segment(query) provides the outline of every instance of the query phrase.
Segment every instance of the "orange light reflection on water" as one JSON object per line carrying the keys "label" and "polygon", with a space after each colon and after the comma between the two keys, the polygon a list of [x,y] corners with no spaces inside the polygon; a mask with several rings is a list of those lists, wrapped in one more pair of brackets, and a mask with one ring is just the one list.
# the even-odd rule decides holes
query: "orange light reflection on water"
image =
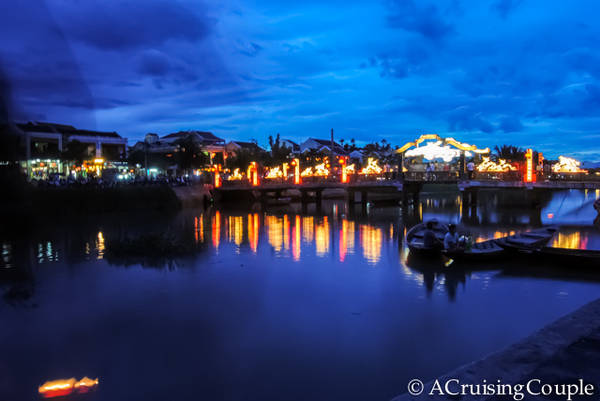
{"label": "orange light reflection on water", "polygon": [[329,252],[330,244],[330,227],[327,216],[324,216],[322,223],[318,224],[315,228],[315,240],[316,252],[317,256],[325,256]]}
{"label": "orange light reflection on water", "polygon": [[549,246],[558,248],[573,249],[587,249],[588,241],[588,237],[586,233],[581,233],[578,231],[570,233],[562,233],[560,232],[553,237]]}
{"label": "orange light reflection on water", "polygon": [[218,249],[220,244],[221,224],[221,216],[219,210],[218,212],[217,210],[212,218],[211,230],[212,228],[212,242],[213,246],[217,251]]}
{"label": "orange light reflection on water", "polygon": [[381,250],[383,238],[383,230],[369,225],[361,225],[360,230],[360,241],[362,246],[364,259],[365,258],[369,264],[373,264],[377,263],[381,257]]}
{"label": "orange light reflection on water", "polygon": [[295,215],[295,221],[293,233],[293,240],[292,255],[294,260],[299,262],[301,253],[301,219],[299,215]]}

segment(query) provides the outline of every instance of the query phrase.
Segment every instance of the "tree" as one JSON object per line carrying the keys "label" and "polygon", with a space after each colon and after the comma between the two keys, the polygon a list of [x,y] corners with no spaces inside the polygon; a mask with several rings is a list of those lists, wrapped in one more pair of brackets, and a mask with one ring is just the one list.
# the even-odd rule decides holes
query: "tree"
{"label": "tree", "polygon": [[288,157],[291,152],[290,148],[282,144],[280,140],[280,135],[278,132],[275,139],[271,136],[269,136],[269,144],[271,149],[270,154],[271,157],[268,163],[273,165],[277,165],[282,163],[286,161]]}
{"label": "tree", "polygon": [[511,145],[503,145],[499,147],[497,145],[494,149],[494,151],[499,158],[501,159],[518,162],[521,162],[525,160],[525,150],[517,146]]}
{"label": "tree", "polygon": [[175,153],[175,161],[179,169],[185,171],[196,168],[199,168],[206,164],[208,157],[203,153],[201,148],[192,135],[188,135],[174,142],[179,147]]}
{"label": "tree", "polygon": [[70,161],[74,162],[79,165],[83,164],[84,161],[89,158],[89,148],[88,144],[83,143],[77,140],[72,140],[67,143],[64,149],[61,154],[61,159],[65,161]]}

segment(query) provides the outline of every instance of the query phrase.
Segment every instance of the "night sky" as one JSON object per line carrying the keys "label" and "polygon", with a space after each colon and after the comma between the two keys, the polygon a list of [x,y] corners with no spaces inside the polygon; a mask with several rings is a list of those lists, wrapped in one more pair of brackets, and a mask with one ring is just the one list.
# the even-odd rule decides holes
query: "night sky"
{"label": "night sky", "polygon": [[148,132],[167,133],[183,129],[210,130],[222,138],[246,140],[254,138],[265,145],[267,136],[279,132],[285,138],[327,137],[333,127],[337,137],[363,142],[384,139],[399,145],[423,133],[435,133],[484,146],[507,143],[537,148],[552,157],[562,153],[585,160],[600,160],[600,30],[598,1],[504,0],[390,1],[195,1],[154,0],[122,1],[79,0],[19,1],[0,4],[0,78],[11,101],[10,111],[14,120],[39,120],[72,124],[82,128],[117,131],[134,142]]}

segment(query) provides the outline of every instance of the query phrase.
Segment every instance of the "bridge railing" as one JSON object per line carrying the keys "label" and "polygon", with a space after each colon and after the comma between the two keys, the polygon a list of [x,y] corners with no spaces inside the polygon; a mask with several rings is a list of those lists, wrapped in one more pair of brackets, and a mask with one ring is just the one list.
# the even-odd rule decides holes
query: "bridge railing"
{"label": "bridge railing", "polygon": [[481,181],[523,181],[523,174],[519,171],[497,172],[480,172],[476,171],[473,175],[473,179]]}
{"label": "bridge railing", "polygon": [[560,181],[581,182],[585,182],[589,181],[600,182],[600,175],[595,174],[583,173],[546,173],[548,174],[538,175],[537,181],[543,180],[548,181]]}
{"label": "bridge railing", "polygon": [[430,172],[420,171],[409,171],[404,173],[404,180],[407,181],[439,182],[448,182],[457,181],[459,177],[458,171],[434,171]]}
{"label": "bridge railing", "polygon": [[[348,174],[346,184],[390,181],[400,180],[396,172],[385,172],[387,173],[365,175],[361,174]],[[341,174],[331,174],[327,176],[319,176],[301,177],[301,185],[322,184],[342,184]],[[294,176],[292,175],[286,178],[281,177],[275,178],[269,178],[263,177],[259,179],[260,187],[283,185],[294,185]],[[230,180],[224,179],[221,185],[226,188],[250,188],[254,186],[246,179],[236,180]]]}

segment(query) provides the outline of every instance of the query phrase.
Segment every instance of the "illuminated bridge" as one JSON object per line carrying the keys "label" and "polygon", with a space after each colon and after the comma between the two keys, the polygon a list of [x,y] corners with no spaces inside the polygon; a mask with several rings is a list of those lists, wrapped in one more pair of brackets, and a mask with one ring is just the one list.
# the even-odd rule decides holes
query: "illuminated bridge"
{"label": "illuminated bridge", "polygon": [[277,166],[264,167],[255,162],[251,163],[246,170],[223,171],[218,167],[214,168],[213,195],[219,201],[258,200],[262,201],[277,200],[285,201],[292,191],[299,195],[302,203],[315,202],[320,203],[325,190],[334,190],[344,193],[350,203],[357,201],[356,193],[360,193],[360,202],[366,204],[372,194],[386,194],[390,199],[407,200],[416,199],[425,184],[439,184],[454,185],[463,195],[465,205],[475,204],[479,190],[489,190],[505,192],[515,190],[537,193],[555,190],[575,189],[600,190],[600,174],[593,175],[580,168],[576,160],[560,156],[558,162],[551,165],[544,161],[543,154],[527,149],[524,162],[509,162],[500,158],[490,157],[490,148],[481,148],[449,138],[443,138],[429,133],[398,148],[393,159],[380,160],[370,156],[363,165],[345,155],[324,156],[317,164],[310,165],[296,158]]}

